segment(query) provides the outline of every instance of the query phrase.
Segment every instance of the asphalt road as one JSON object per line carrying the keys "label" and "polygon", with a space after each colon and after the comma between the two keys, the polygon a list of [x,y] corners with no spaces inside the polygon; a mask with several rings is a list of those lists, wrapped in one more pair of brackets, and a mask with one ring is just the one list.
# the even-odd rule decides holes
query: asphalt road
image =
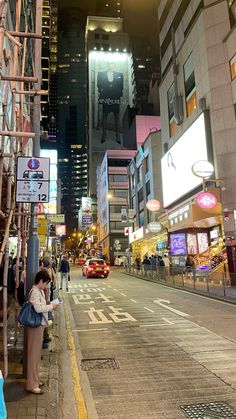
{"label": "asphalt road", "polygon": [[81,380],[89,418],[110,419],[144,419],[148,418],[165,419],[177,419],[186,417],[181,407],[202,403],[219,402],[227,403],[235,409],[235,413],[222,413],[221,407],[213,405],[202,407],[201,416],[186,416],[204,418],[227,418],[236,417],[236,307],[232,305],[127,276],[119,271],[113,271],[108,278],[87,279],[82,277],[80,268],[71,273],[72,280],[65,298],[69,301],[72,334],[75,340],[78,362],[81,367]]}

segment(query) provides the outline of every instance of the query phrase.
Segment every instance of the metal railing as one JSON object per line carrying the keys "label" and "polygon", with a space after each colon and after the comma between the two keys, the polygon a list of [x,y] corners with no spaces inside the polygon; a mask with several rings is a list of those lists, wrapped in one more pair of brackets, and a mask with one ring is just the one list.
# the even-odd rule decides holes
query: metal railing
{"label": "metal railing", "polygon": [[236,274],[230,274],[227,272],[215,272],[213,277],[211,271],[204,271],[192,269],[187,271],[186,268],[174,266],[170,267],[154,266],[141,264],[140,267],[132,266],[126,267],[124,268],[126,273],[133,276],[142,278],[154,282],[170,285],[188,290],[191,290],[203,294],[231,299],[236,301],[236,286],[232,286],[230,282],[236,283]]}

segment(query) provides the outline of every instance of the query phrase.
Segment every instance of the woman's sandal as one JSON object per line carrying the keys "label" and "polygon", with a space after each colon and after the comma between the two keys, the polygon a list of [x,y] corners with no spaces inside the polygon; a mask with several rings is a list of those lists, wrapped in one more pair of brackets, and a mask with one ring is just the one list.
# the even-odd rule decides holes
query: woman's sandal
{"label": "woman's sandal", "polygon": [[35,388],[37,389],[27,390],[26,391],[36,395],[40,395],[44,393],[40,388]]}

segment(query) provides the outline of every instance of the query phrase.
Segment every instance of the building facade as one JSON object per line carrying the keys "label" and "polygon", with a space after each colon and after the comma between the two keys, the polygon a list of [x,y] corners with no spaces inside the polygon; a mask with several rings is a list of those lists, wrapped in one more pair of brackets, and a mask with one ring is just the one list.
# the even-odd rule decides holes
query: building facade
{"label": "building facade", "polygon": [[123,13],[123,1],[125,0],[97,0],[96,9],[96,15],[99,16],[107,16],[119,18],[122,17]]}
{"label": "building facade", "polygon": [[[234,17],[235,2],[227,1],[196,0],[187,2],[175,0],[171,2],[160,1],[158,12],[162,80],[160,88],[161,117],[163,150],[162,169],[164,204],[168,214],[170,231],[184,236],[172,238],[182,243],[182,255],[189,253],[196,254],[201,252],[200,240],[204,232],[208,247],[212,244],[211,238],[214,234],[213,230],[218,230],[218,251],[222,253],[224,238],[227,249],[227,253],[230,273],[236,270],[234,255],[236,240],[234,213],[236,206],[236,175],[234,162],[236,155],[235,143],[236,129],[236,76],[235,72],[236,54],[236,29]],[[194,200],[197,193],[202,190],[202,180],[193,176],[191,167],[198,160],[209,160],[215,167],[214,178],[221,180],[208,186],[218,186],[214,192],[222,209],[218,206],[213,210],[199,212]],[[185,230],[191,227],[196,229],[194,234]]]}
{"label": "building facade", "polygon": [[130,148],[123,141],[123,117],[127,106],[133,106],[135,99],[135,88],[132,57],[129,46],[129,37],[127,33],[123,32],[123,19],[107,17],[88,17],[87,24],[86,36],[88,63],[88,137],[89,159],[89,177],[90,181],[89,190],[91,196],[96,196],[96,187],[93,180],[96,176],[96,168],[101,162],[106,151],[116,149],[118,154],[122,148]]}
{"label": "building facade", "polygon": [[86,13],[77,7],[60,10],[59,23],[59,39],[60,49],[58,55],[58,140],[59,162],[59,177],[61,178],[62,198],[62,206],[66,216],[66,223],[68,226],[68,233],[78,228],[78,212],[81,202],[82,196],[88,193],[83,189],[87,187],[87,178],[83,177],[88,173],[81,170],[80,165],[86,153],[86,139],[87,133],[86,122],[87,78],[86,73],[87,69],[87,65],[85,53],[85,33]]}
{"label": "building facade", "polygon": [[128,200],[128,182],[127,167],[133,153],[129,156],[125,155],[120,158],[117,158],[115,152],[107,152],[104,157],[101,164],[97,169],[97,197],[98,229],[98,244],[106,258],[113,265],[116,257],[124,255],[129,246],[128,236],[125,236],[124,231],[128,221],[126,216],[123,222],[122,219],[122,213],[127,214],[129,205]]}
{"label": "building facade", "polygon": [[[144,255],[150,256],[157,253],[166,251],[168,244],[168,238],[166,228],[162,226],[158,223],[159,231],[155,233],[151,232],[147,229],[149,223],[154,223],[153,228],[157,223],[160,212],[156,213],[152,212],[147,208],[147,201],[156,200],[162,203],[162,191],[161,160],[162,152],[161,131],[154,131],[148,135],[142,146],[140,146],[135,156],[131,161],[128,168],[129,182],[129,206],[134,212],[134,216],[132,229],[129,233],[129,240],[132,252],[133,263],[138,256],[143,260]],[[159,211],[162,211],[162,206]]]}

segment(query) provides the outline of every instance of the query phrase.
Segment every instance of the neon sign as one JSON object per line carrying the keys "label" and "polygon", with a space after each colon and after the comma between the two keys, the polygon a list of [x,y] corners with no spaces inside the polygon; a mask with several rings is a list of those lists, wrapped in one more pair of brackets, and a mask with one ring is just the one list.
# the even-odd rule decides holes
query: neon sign
{"label": "neon sign", "polygon": [[210,209],[214,208],[217,204],[217,199],[212,193],[208,192],[201,192],[196,196],[195,201],[196,205],[201,208],[204,209]]}

